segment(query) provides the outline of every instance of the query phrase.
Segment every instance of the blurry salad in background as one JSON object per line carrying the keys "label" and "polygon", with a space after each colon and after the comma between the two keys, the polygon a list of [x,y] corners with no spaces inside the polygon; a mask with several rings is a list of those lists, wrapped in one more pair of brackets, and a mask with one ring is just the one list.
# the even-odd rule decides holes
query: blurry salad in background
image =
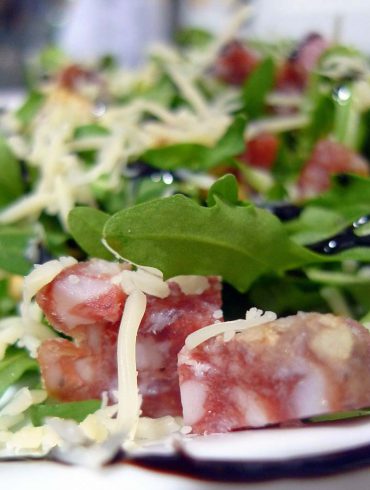
{"label": "blurry salad in background", "polygon": [[[312,32],[297,42],[272,43],[259,39],[242,39],[237,35],[245,17],[241,15],[220,38],[196,28],[178,33],[176,47],[157,47],[146,65],[135,71],[123,71],[108,57],[93,65],[77,64],[53,47],[44,51],[35,66],[29,93],[19,109],[2,113],[0,123],[0,355],[0,396],[13,382],[32,379],[33,386],[38,386],[37,363],[21,345],[24,336],[17,307],[21,298],[22,278],[37,264],[62,256],[113,258],[112,251],[138,264],[158,267],[166,277],[182,274],[221,275],[224,279],[224,309],[226,319],[239,316],[252,306],[284,315],[301,311],[331,312],[370,323],[370,239],[367,228],[370,211],[370,70],[368,56],[351,47],[338,45]],[[172,243],[180,229],[188,244],[186,261]],[[209,244],[200,253],[199,236]]]}

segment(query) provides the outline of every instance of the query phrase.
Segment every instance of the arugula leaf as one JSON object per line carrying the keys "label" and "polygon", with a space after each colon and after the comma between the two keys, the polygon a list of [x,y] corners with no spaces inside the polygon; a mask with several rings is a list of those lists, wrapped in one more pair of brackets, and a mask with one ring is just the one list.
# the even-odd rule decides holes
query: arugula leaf
{"label": "arugula leaf", "polygon": [[175,41],[182,47],[187,47],[185,48],[194,47],[203,47],[209,44],[215,37],[209,32],[205,30],[198,28],[185,28],[176,33],[175,37]]}
{"label": "arugula leaf", "polygon": [[21,123],[25,125],[29,125],[32,121],[37,113],[40,109],[44,102],[45,96],[41,93],[35,90],[32,90],[23,104],[16,112],[15,114]]}
{"label": "arugula leaf", "polygon": [[38,56],[39,56],[39,60],[38,58],[40,72],[45,73],[54,73],[61,70],[63,67],[67,66],[70,61],[66,55],[64,51],[55,45],[48,45],[46,48],[42,49]]}
{"label": "arugula leaf", "polygon": [[311,112],[309,124],[302,132],[302,136],[307,140],[306,149],[307,152],[311,151],[312,147],[317,140],[326,136],[331,132],[334,124],[335,108],[335,104],[331,95],[325,94],[320,91],[315,94],[315,98],[314,105]]}
{"label": "arugula leaf", "polygon": [[34,239],[35,241],[35,232],[30,228],[25,228],[23,229],[18,226],[0,226],[0,268],[11,273],[23,275],[27,274],[32,266],[33,265],[31,259],[27,258],[27,252]]}
{"label": "arugula leaf", "polygon": [[333,133],[335,138],[341,143],[350,148],[357,149],[361,142],[361,133],[360,129],[361,125],[361,114],[353,88],[352,84],[346,83],[333,91],[333,98],[335,102],[335,116]]}
{"label": "arugula leaf", "polygon": [[338,420],[342,420],[361,417],[368,416],[370,415],[370,408],[365,408],[363,409],[344,412],[340,412],[330,413],[314,417],[309,418],[308,421],[314,423],[326,422],[330,422]]}
{"label": "arugula leaf", "polygon": [[17,302],[15,298],[10,295],[9,278],[0,280],[0,318],[2,318],[10,315],[16,311],[16,306]]}
{"label": "arugula leaf", "polygon": [[108,219],[109,215],[101,211],[94,208],[80,206],[75,208],[69,213],[68,220],[69,231],[75,240],[90,256],[110,260],[112,259],[112,255],[103,245],[101,241],[103,227]]}
{"label": "arugula leaf", "polygon": [[122,256],[136,263],[158,267],[167,278],[183,274],[220,275],[228,282],[241,291],[246,290],[256,278],[269,271],[282,271],[296,267],[306,262],[318,260],[320,256],[296,244],[288,238],[280,221],[269,212],[250,205],[235,206],[214,195],[215,204],[208,208],[202,207],[184,196],[177,195],[169,198],[161,199],[142,204],[119,212],[109,219],[104,227],[103,234],[109,245]]}
{"label": "arugula leaf", "polygon": [[344,229],[350,222],[349,220],[344,218],[341,214],[333,210],[313,205],[309,205],[303,210],[298,218],[284,223],[285,228],[293,239],[298,243],[303,245],[315,243],[338,233]]}
{"label": "arugula leaf", "polygon": [[20,164],[11,151],[4,138],[0,136],[0,207],[8,205],[23,194],[24,189]]}
{"label": "arugula leaf", "polygon": [[153,85],[148,88],[143,92],[138,95],[147,100],[152,100],[161,105],[165,107],[170,107],[174,101],[177,95],[177,89],[168,75],[162,75],[158,81]]}
{"label": "arugula leaf", "polygon": [[150,178],[141,178],[137,184],[136,193],[135,204],[137,204],[145,202],[165,196],[167,191],[174,188],[171,184],[166,184],[163,180],[155,181]]}
{"label": "arugula leaf", "polygon": [[92,400],[89,400],[61,403],[46,403],[30,406],[29,412],[31,420],[34,426],[42,426],[46,417],[56,417],[73,420],[79,423],[83,421],[88,415],[97,411],[101,406],[101,400],[90,399]]}
{"label": "arugula leaf", "polygon": [[267,95],[273,87],[275,82],[275,67],[272,58],[266,58],[250,75],[242,87],[242,99],[244,112],[252,119],[258,118],[262,115],[265,105],[265,100]]}
{"label": "arugula leaf", "polygon": [[196,171],[203,170],[207,170],[227,161],[243,152],[245,148],[244,134],[246,123],[246,119],[239,115],[212,149],[208,147],[200,144],[192,144],[186,143],[170,145],[165,147],[155,149],[151,149],[144,153],[142,160],[157,168],[165,170],[172,171],[181,168],[186,168]]}
{"label": "arugula leaf", "polygon": [[[326,238],[331,237],[341,232],[355,220],[361,217],[369,214],[370,190],[370,179],[354,175],[343,175],[332,178],[332,186],[329,190],[317,197],[310,199],[305,203],[304,208],[299,217],[283,224],[291,238],[298,243],[307,245],[318,242]],[[359,251],[354,248],[343,253],[349,255],[363,258],[368,255],[367,249]],[[363,232],[367,235],[368,231],[363,228],[357,230]],[[344,257],[341,253],[340,258]]]}
{"label": "arugula leaf", "polygon": [[75,129],[74,136],[75,139],[79,139],[87,137],[104,136],[110,134],[110,131],[106,128],[100,125],[96,124],[90,124],[86,125],[80,126]]}
{"label": "arugula leaf", "polygon": [[255,283],[248,294],[249,306],[256,306],[261,309],[273,311],[279,316],[284,316],[294,314],[298,311],[308,311],[327,312],[327,305],[320,293],[320,285],[313,283],[302,274],[298,275],[288,274],[283,277],[271,276],[270,275],[262,277]]}
{"label": "arugula leaf", "polygon": [[370,178],[362,177],[352,174],[341,176],[336,176],[332,178],[332,185],[330,189],[319,196],[307,201],[307,205],[313,205],[337,212],[347,219],[352,220],[360,217],[360,216],[369,214],[370,192]]}
{"label": "arugula leaf", "polygon": [[222,198],[232,204],[238,204],[238,184],[236,179],[234,175],[230,174],[226,174],[220,178],[213,184],[209,190],[208,195],[207,202],[208,208],[216,204],[216,197]]}
{"label": "arugula leaf", "polygon": [[38,364],[36,360],[31,358],[25,350],[13,347],[9,347],[6,352],[5,357],[0,362],[0,397],[6,390],[6,389],[19,380],[27,371],[38,371]]}

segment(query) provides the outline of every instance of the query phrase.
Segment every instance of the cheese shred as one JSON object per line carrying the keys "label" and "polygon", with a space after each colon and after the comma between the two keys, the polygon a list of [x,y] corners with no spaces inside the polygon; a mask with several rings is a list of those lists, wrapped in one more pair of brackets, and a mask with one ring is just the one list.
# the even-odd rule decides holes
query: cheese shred
{"label": "cheese shred", "polygon": [[216,323],[205,327],[190,334],[186,339],[185,344],[188,349],[193,349],[209,339],[217,336],[223,334],[225,342],[231,340],[234,333],[239,332],[267,323],[274,321],[277,317],[275,313],[270,311],[263,312],[263,311],[256,308],[252,308],[246,312],[246,318],[232,321]]}
{"label": "cheese shred", "polygon": [[135,435],[137,425],[140,413],[141,398],[138,391],[136,364],[136,354],[135,350],[137,333],[146,308],[146,297],[144,293],[138,290],[134,290],[127,298],[119,330],[117,348],[118,388],[118,430],[122,432],[127,439],[133,439]]}

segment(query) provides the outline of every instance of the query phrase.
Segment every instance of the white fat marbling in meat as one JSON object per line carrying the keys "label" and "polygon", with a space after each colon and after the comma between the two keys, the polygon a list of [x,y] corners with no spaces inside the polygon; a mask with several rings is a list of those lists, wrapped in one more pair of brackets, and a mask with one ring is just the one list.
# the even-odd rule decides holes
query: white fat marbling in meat
{"label": "white fat marbling in meat", "polygon": [[103,392],[107,392],[112,400],[117,386],[117,335],[129,288],[136,288],[139,283],[146,295],[147,307],[138,331],[136,345],[139,392],[142,396],[142,412],[144,416],[157,417],[168,415],[177,416],[182,414],[177,367],[177,354],[183,346],[187,335],[211,323],[215,311],[220,315],[221,299],[221,289],[219,278],[195,278],[185,282],[188,287],[185,294],[178,283],[171,281],[167,282],[147,271],[132,272],[127,264],[116,264],[100,260],[92,260],[65,268],[38,292],[36,299],[48,320],[55,329],[68,335],[73,340],[61,339],[52,339],[44,342],[39,349],[38,356],[45,386],[49,394],[58,400],[67,401],[100,398]]}
{"label": "white fat marbling in meat", "polygon": [[[315,313],[300,313],[293,316],[270,322],[236,334],[226,343],[222,335],[207,340],[193,349],[184,346],[179,355],[179,369],[181,398],[184,409],[184,423],[191,426],[194,433],[214,433],[249,427],[257,427],[285,422],[326,413],[356,409],[370,406],[370,333],[361,325],[350,319]],[[202,393],[202,405],[195,399],[198,391]],[[196,420],[191,411],[192,406],[198,407]],[[210,369],[202,370],[196,366],[207,365]],[[203,406],[203,412],[199,418],[199,406]]]}
{"label": "white fat marbling in meat", "polygon": [[187,421],[187,425],[192,425],[198,422],[203,417],[205,409],[205,404],[207,397],[207,390],[206,386],[199,382],[192,380],[183,382],[181,389],[182,390],[183,410],[184,419]]}

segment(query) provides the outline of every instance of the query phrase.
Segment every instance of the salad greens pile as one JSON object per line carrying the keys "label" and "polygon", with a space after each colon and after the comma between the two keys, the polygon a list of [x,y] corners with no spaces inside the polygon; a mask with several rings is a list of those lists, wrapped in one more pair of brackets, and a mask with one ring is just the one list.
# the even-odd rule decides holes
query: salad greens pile
{"label": "salad greens pile", "polygon": [[[16,281],[31,270],[34,264],[69,254],[81,260],[91,256],[112,260],[118,255],[135,263],[159,268],[166,278],[182,274],[219,275],[225,280],[224,297],[225,316],[232,318],[254,305],[284,315],[300,310],[338,313],[370,323],[370,254],[367,220],[357,221],[370,214],[370,177],[353,173],[333,175],[330,188],[315,195],[299,195],[299,179],[317,143],[324,139],[337,142],[365,159],[370,157],[370,72],[368,59],[355,49],[334,45],[325,50],[307,78],[306,88],[294,93],[276,90],[276,79],[291,50],[291,42],[277,46],[255,41],[244,43],[256,51],[260,61],[241,86],[226,83],[214,75],[218,52],[212,56],[215,39],[206,33],[195,31],[180,35],[177,50],[155,52],[147,66],[136,74],[125,73],[106,60],[98,67],[74,67],[72,82],[65,76],[71,62],[52,48],[40,60],[40,68],[51,78],[47,85],[34,82],[26,99],[18,110],[2,114],[0,123],[0,330],[10,316],[16,316],[21,293]],[[14,383],[40,386],[37,363],[24,348],[10,345],[0,361],[0,396]],[[31,421],[39,426],[45,416],[53,415],[81,420],[98,407],[96,400],[63,404],[48,401],[30,408]],[[276,135],[278,148],[273,164],[269,169],[248,163],[246,141],[266,132]],[[59,145],[61,151],[55,158],[63,189],[73,188],[66,202],[44,192],[49,154]],[[85,116],[82,109],[63,127],[63,117],[49,112],[56,104],[61,112],[65,101],[71,114],[70,98],[88,108]],[[322,244],[341,238],[344,232],[350,243],[326,253]],[[52,133],[39,133],[40,126],[55,116],[58,122]],[[65,128],[62,137],[43,149],[37,145],[56,135],[56,128]],[[286,219],[281,212],[294,207],[294,214]],[[24,200],[29,210],[18,212]],[[348,235],[348,231],[354,222],[360,223]]]}

